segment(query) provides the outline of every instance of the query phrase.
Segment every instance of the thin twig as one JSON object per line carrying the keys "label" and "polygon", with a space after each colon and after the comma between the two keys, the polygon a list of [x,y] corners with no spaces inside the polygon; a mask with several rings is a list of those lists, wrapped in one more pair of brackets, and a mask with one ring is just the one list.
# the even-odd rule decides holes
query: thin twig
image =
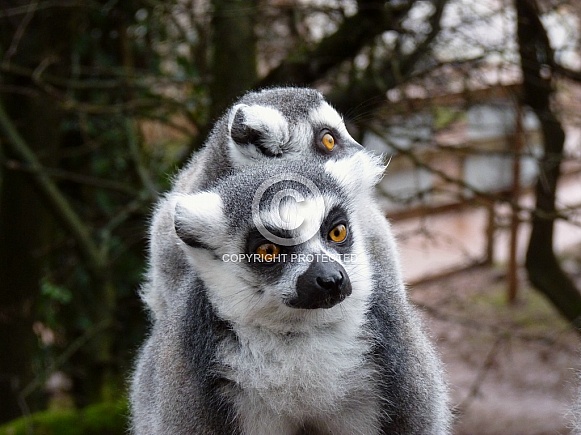
{"label": "thin twig", "polygon": [[112,325],[112,319],[108,318],[101,321],[93,326],[82,335],[73,341],[45,370],[22,389],[19,396],[24,399],[34,392],[34,391],[42,386],[50,374],[54,372],[73,356],[76,352],[84,346],[97,335],[107,329]]}
{"label": "thin twig", "polygon": [[46,175],[50,177],[65,180],[98,188],[111,190],[120,192],[134,196],[138,194],[138,191],[124,184],[109,180],[95,177],[88,176],[63,170],[56,168],[49,168],[45,167],[41,168],[34,168],[24,165],[20,162],[13,160],[6,160],[5,165],[8,169],[33,174],[38,174],[40,170]]}
{"label": "thin twig", "polygon": [[38,4],[40,0],[31,1],[27,7],[26,14],[20,23],[17,29],[11,42],[10,46],[6,52],[4,61],[9,61],[16,54],[20,41],[34,14],[37,9]]}
{"label": "thin twig", "polygon": [[479,396],[481,387],[494,364],[496,356],[501,344],[506,340],[506,336],[499,336],[494,342],[477,374],[477,375],[468,392],[467,396],[455,407],[459,413],[464,413],[476,397]]}
{"label": "thin twig", "polygon": [[88,229],[83,223],[81,219],[50,177],[46,173],[37,157],[17,130],[6,112],[3,104],[0,99],[0,128],[7,137],[6,143],[18,157],[33,170],[32,180],[46,199],[48,203],[60,219],[59,220],[74,237],[81,251],[88,261],[91,269],[98,274],[105,266],[103,258],[100,254],[98,248],[92,239]]}
{"label": "thin twig", "polygon": [[125,128],[128,140],[129,150],[138,175],[142,183],[153,199],[157,198],[159,194],[156,186],[146,168],[142,158],[142,154],[139,145],[139,138],[135,124],[133,120],[127,118],[125,121]]}

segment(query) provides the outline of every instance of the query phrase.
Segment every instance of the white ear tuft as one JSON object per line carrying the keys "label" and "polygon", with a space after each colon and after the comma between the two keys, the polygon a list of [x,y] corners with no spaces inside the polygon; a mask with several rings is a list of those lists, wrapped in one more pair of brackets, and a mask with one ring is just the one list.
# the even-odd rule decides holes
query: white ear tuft
{"label": "white ear tuft", "polygon": [[174,225],[176,233],[183,242],[191,247],[208,249],[212,250],[220,247],[220,241],[225,233],[225,218],[223,208],[223,204],[220,196],[212,192],[203,192],[190,195],[176,195],[172,200],[174,203]]}
{"label": "white ear tuft", "polygon": [[229,115],[228,124],[228,131],[231,132],[234,122],[234,120],[239,110],[240,110],[249,106],[245,104],[237,104],[231,108]]}
{"label": "white ear tuft", "polygon": [[235,152],[240,152],[248,157],[257,158],[265,156],[270,157],[280,156],[284,151],[284,146],[289,140],[289,127],[287,121],[281,112],[276,109],[267,106],[239,104],[233,107],[229,115],[229,119],[228,126],[230,135],[232,139],[231,144]]}
{"label": "white ear tuft", "polygon": [[350,156],[339,160],[330,160],[325,163],[325,171],[338,181],[340,185],[344,187],[349,191],[365,191],[371,194],[374,186],[377,185],[383,176],[386,167],[383,163],[381,157],[372,154],[365,150],[361,150]]}

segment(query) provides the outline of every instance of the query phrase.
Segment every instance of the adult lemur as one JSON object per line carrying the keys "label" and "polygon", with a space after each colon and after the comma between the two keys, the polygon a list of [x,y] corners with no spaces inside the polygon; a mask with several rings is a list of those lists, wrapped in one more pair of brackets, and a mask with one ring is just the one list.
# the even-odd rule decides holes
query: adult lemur
{"label": "adult lemur", "polygon": [[[313,90],[286,88],[247,94],[218,122],[205,147],[178,176],[173,190],[159,204],[152,224],[150,269],[143,295],[154,317],[151,334],[141,352],[133,380],[131,398],[133,431],[139,434],[447,434],[450,422],[446,389],[438,359],[423,332],[418,318],[406,299],[390,229],[372,198],[372,188],[383,169],[349,136],[339,115]],[[302,194],[301,203],[287,200],[290,190]],[[292,228],[280,227],[287,220],[305,222]],[[273,211],[264,205],[277,198],[279,208]],[[293,239],[295,244],[272,242]],[[275,216],[282,209],[285,219]]]}
{"label": "adult lemur", "polygon": [[[247,94],[231,107],[223,117],[217,121],[203,148],[196,153],[174,181],[171,193],[190,193],[208,188],[219,179],[232,172],[248,166],[269,164],[274,160],[325,161],[349,156],[363,149],[348,133],[341,117],[324,99],[320,92],[305,88],[275,88]],[[176,239],[173,227],[173,208],[168,196],[160,201],[154,214],[150,234],[150,258],[147,280],[142,289],[142,296],[155,319],[163,313],[168,302],[174,295],[173,289],[179,285],[180,274],[174,273],[185,260],[181,252],[171,240]],[[397,264],[383,262],[391,258],[387,251],[393,251],[394,247],[390,237],[385,235],[384,229],[388,224],[378,210],[369,210],[375,221],[372,225],[370,243],[379,250],[377,257],[385,259],[381,262],[399,276]],[[381,240],[374,242],[378,236]]]}

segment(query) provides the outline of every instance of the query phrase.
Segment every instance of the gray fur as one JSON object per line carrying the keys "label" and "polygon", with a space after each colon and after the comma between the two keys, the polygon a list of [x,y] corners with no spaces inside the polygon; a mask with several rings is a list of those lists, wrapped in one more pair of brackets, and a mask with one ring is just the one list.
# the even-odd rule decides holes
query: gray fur
{"label": "gray fur", "polygon": [[[141,351],[132,385],[131,397],[133,429],[136,434],[243,434],[279,433],[284,434],[448,434],[450,419],[446,388],[439,360],[421,327],[421,321],[408,302],[402,282],[396,247],[388,224],[371,197],[373,181],[365,180],[365,154],[341,126],[339,146],[329,155],[312,146],[318,130],[326,125],[306,129],[311,115],[324,101],[317,91],[289,88],[250,93],[241,99],[217,123],[205,146],[176,178],[172,191],[159,203],[152,224],[149,275],[142,293],[154,319],[151,334]],[[275,308],[263,302],[269,291],[291,289],[307,266],[301,263],[277,272],[256,271],[247,264],[225,265],[219,255],[244,251],[243,238],[252,228],[250,201],[260,182],[285,171],[300,174],[316,182],[327,202],[346,205],[357,243],[353,246],[365,260],[354,269],[345,265],[354,283],[353,294],[333,308],[312,310]],[[221,222],[204,233],[193,222],[191,228],[175,202],[202,190],[213,192],[224,202]],[[263,155],[250,150],[248,155],[236,154],[231,150],[253,144],[240,144],[230,138],[233,127],[246,120],[259,130],[267,154]],[[222,280],[225,288],[236,282],[257,303],[230,305],[220,297]],[[257,105],[278,109],[287,123],[260,123],[260,116],[233,113]],[[175,232],[174,219],[201,240],[197,248],[188,247]],[[317,249],[317,245],[305,244],[295,249]],[[236,138],[245,138],[246,131],[233,132]]]}
{"label": "gray fur", "polygon": [[[421,327],[421,322],[407,300],[401,281],[384,270],[375,270],[363,240],[362,205],[375,206],[360,185],[355,197],[348,180],[336,181],[328,167],[319,164],[273,163],[264,168],[250,167],[220,181],[212,189],[223,201],[222,229],[216,227],[210,234],[200,230],[193,235],[207,248],[193,248],[177,239],[186,267],[175,271],[182,281],[164,315],[158,318],[140,355],[132,389],[133,429],[138,434],[323,434],[447,434],[449,422],[445,387],[439,362]],[[327,211],[336,206],[344,206],[354,241],[349,253],[358,255],[356,264],[344,264],[353,282],[353,294],[335,307],[323,310],[294,309],[272,300],[297,285],[297,268],[300,274],[307,267],[302,264],[289,264],[274,272],[254,268],[247,263],[229,264],[223,261],[223,254],[244,252],[245,238],[254,228],[250,199],[262,181],[285,172],[303,175],[313,181],[323,194]],[[313,240],[292,248],[296,252],[317,253],[326,248],[318,233]],[[176,225],[187,225],[189,217],[179,209],[184,196],[174,197]],[[220,296],[223,288],[239,285],[239,294]],[[206,223],[201,219],[192,223],[192,231]],[[240,297],[231,304],[230,297]]]}
{"label": "gray fur", "polygon": [[[150,258],[147,279],[140,292],[154,319],[164,311],[169,299],[175,296],[172,289],[179,287],[180,276],[174,273],[175,269],[184,268],[183,258],[174,244],[168,242],[174,237],[171,205],[168,198],[177,193],[190,193],[205,189],[223,177],[246,166],[261,165],[274,159],[320,161],[348,156],[363,148],[350,137],[342,125],[312,125],[309,115],[314,110],[326,103],[320,93],[312,89],[300,88],[275,88],[247,94],[235,103],[216,123],[203,148],[192,156],[190,161],[179,173],[174,181],[172,191],[159,202],[153,216],[150,233]],[[229,124],[235,117],[236,108],[251,107],[255,105],[276,109],[281,113],[288,123],[287,142],[281,144],[282,154],[275,158],[262,155],[258,153],[238,154],[238,148],[247,151],[252,147],[240,147],[231,140]],[[320,152],[314,145],[316,131],[324,127],[334,129],[342,136],[337,148],[331,153]],[[379,219],[386,221],[383,217],[378,215]]]}
{"label": "gray fur", "polygon": [[[571,435],[581,435],[581,387],[578,385],[576,399],[569,409],[568,415],[570,419]],[[577,375],[578,380],[581,381],[581,373],[578,372]]]}

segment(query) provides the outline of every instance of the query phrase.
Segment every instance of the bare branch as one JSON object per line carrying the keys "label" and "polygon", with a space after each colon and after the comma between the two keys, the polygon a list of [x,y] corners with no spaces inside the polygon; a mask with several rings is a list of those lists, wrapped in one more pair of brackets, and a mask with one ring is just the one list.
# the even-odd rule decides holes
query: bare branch
{"label": "bare branch", "polygon": [[134,123],[131,119],[125,119],[125,128],[128,138],[129,146],[129,150],[138,175],[143,185],[147,190],[150,196],[154,199],[158,197],[158,191],[154,183],[144,165],[139,146],[137,129]]}
{"label": "bare branch", "polygon": [[387,6],[384,1],[370,0],[359,2],[359,10],[357,14],[344,20],[337,31],[323,39],[311,50],[300,49],[288,56],[286,60],[273,70],[259,82],[257,87],[271,86],[277,84],[291,83],[298,84],[310,84],[324,76],[333,68],[356,55],[363,47],[372,41],[375,37],[388,30],[393,29],[396,22],[410,8],[411,4],[405,4],[405,6]]}
{"label": "bare branch", "polygon": [[581,83],[581,71],[576,71],[568,68],[556,62],[553,65],[554,68],[556,73],[570,80],[576,81]]}
{"label": "bare branch", "polygon": [[427,54],[428,48],[439,33],[441,28],[440,22],[447,0],[434,0],[435,10],[429,20],[431,29],[422,42],[409,54],[398,58],[392,57],[387,58],[379,69],[382,73],[381,81],[375,80],[373,76],[374,72],[369,67],[367,77],[350,85],[346,88],[335,90],[328,96],[330,101],[341,111],[345,113],[355,107],[364,107],[368,112],[376,109],[386,101],[385,94],[388,90],[396,86],[411,76],[418,61]]}
{"label": "bare branch", "polygon": [[33,16],[36,11],[38,6],[39,0],[35,0],[30,2],[27,8],[25,16],[20,23],[15,33],[11,43],[8,49],[5,54],[4,60],[9,61],[16,53],[20,42]]}
{"label": "bare branch", "polygon": [[[38,1],[33,2],[34,6],[32,11],[35,12],[55,8],[91,8],[95,10],[102,11],[104,7],[95,1],[87,1],[63,0],[61,1],[44,1],[41,3]],[[30,5],[23,5],[21,6],[16,6],[8,8],[3,8],[0,12],[0,18],[14,17],[16,16],[28,14],[31,10]]]}
{"label": "bare branch", "polygon": [[31,167],[33,174],[32,179],[37,187],[46,199],[48,203],[60,219],[60,223],[73,235],[78,244],[81,251],[88,261],[93,271],[97,272],[103,269],[105,265],[103,257],[100,255],[98,247],[94,243],[88,230],[65,197],[62,194],[54,182],[46,173],[37,157],[17,130],[6,112],[3,104],[0,100],[0,128],[5,134],[7,139],[5,142],[21,160]]}
{"label": "bare branch", "polygon": [[47,167],[35,168],[25,165],[18,161],[9,159],[5,163],[5,165],[8,169],[32,174],[36,174],[40,171],[44,171],[44,174],[52,178],[56,178],[102,189],[105,189],[119,192],[134,196],[139,192],[124,184],[101,178],[89,176],[60,169]]}

